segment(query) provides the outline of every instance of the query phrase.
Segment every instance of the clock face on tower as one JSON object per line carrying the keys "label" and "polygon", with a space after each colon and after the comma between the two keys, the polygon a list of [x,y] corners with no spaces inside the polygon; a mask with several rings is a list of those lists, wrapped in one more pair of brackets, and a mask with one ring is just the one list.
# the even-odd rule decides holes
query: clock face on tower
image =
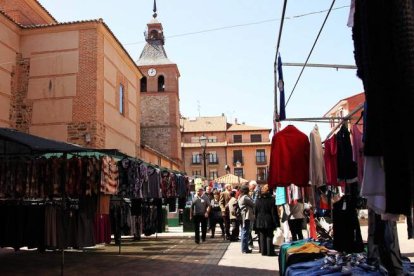
{"label": "clock face on tower", "polygon": [[151,76],[151,77],[156,75],[156,73],[157,73],[155,68],[150,68],[148,71],[148,75]]}

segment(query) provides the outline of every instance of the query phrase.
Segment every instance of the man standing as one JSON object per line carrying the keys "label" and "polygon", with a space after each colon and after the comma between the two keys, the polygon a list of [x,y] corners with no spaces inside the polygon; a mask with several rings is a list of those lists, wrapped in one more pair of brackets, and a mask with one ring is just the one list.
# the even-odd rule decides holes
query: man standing
{"label": "man standing", "polygon": [[[256,201],[259,196],[260,192],[260,188],[256,181],[255,180],[251,180],[248,185],[249,189],[249,195],[250,197],[253,201],[253,203],[256,203]],[[250,231],[249,240],[249,246],[253,247],[253,242],[254,240],[258,240],[258,236],[253,237],[252,235],[253,227],[253,223],[251,223],[250,227],[251,227]]]}
{"label": "man standing", "polygon": [[[211,202],[214,198],[213,191],[213,187],[208,185],[206,188],[205,195],[209,198],[209,202]],[[211,230],[212,220],[212,212],[210,212],[210,215],[208,219],[207,220],[207,224],[208,226],[207,231],[209,232]]]}
{"label": "man standing", "polygon": [[225,184],[225,191],[221,192],[220,197],[220,206],[224,222],[225,227],[225,231],[226,239],[229,240],[230,240],[230,220],[228,203],[231,197],[230,198],[230,193],[232,189],[232,188],[231,184]]}
{"label": "man standing", "polygon": [[190,220],[193,220],[195,229],[195,241],[198,245],[200,242],[200,223],[201,225],[201,232],[202,230],[201,239],[204,243],[206,239],[207,227],[207,219],[209,215],[210,207],[210,201],[208,197],[204,193],[204,188],[199,188],[196,194],[193,199],[190,211]]}
{"label": "man standing", "polygon": [[249,195],[255,204],[256,199],[257,199],[260,193],[260,188],[257,183],[256,181],[252,180],[249,183]]}
{"label": "man standing", "polygon": [[249,239],[251,228],[250,229],[250,224],[254,222],[255,217],[254,216],[254,205],[253,201],[248,194],[249,194],[249,189],[247,185],[243,185],[240,190],[241,194],[241,195],[238,201],[239,206],[242,212],[242,217],[241,240],[241,247],[242,253],[251,253],[252,251],[249,247]]}

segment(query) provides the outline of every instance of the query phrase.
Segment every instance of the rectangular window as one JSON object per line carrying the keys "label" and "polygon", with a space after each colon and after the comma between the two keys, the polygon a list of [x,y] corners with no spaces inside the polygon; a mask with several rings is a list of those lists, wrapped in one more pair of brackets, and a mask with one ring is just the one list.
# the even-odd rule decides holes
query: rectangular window
{"label": "rectangular window", "polygon": [[261,134],[251,134],[251,142],[262,142],[262,139]]}
{"label": "rectangular window", "polygon": [[124,86],[121,84],[120,83],[119,90],[119,110],[120,114],[124,114]]}
{"label": "rectangular window", "polygon": [[201,170],[193,170],[192,172],[192,176],[196,176],[194,177],[198,176],[201,176]]}
{"label": "rectangular window", "polygon": [[233,153],[233,163],[236,164],[238,160],[242,165],[243,163],[243,155],[242,150],[234,150]]}
{"label": "rectangular window", "polygon": [[242,135],[233,135],[233,142],[236,143],[242,143]]}
{"label": "rectangular window", "polygon": [[210,164],[218,164],[218,160],[217,153],[215,152],[210,152],[208,156],[208,160]]}
{"label": "rectangular window", "polygon": [[199,153],[195,152],[193,153],[192,154],[192,164],[201,164],[200,155]]}
{"label": "rectangular window", "polygon": [[209,136],[208,138],[208,142],[211,143],[217,142],[217,137],[215,136]]}
{"label": "rectangular window", "polygon": [[257,149],[256,152],[256,163],[258,164],[262,164],[266,163],[266,157],[265,150],[263,149]]}
{"label": "rectangular window", "polygon": [[257,170],[257,181],[266,181],[267,179],[267,171],[266,167],[258,167]]}
{"label": "rectangular window", "polygon": [[214,179],[218,178],[218,174],[217,170],[213,169],[209,171],[209,179],[213,180]]}
{"label": "rectangular window", "polygon": [[238,176],[239,177],[243,177],[243,168],[234,168],[234,175]]}

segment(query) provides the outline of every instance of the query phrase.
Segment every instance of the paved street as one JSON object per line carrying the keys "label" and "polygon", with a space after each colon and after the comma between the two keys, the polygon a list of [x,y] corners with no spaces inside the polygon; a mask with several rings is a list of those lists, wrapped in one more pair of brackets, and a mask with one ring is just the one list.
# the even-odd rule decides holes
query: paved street
{"label": "paved street", "polygon": [[[241,254],[240,243],[236,242],[230,243],[219,238],[212,239],[208,238],[206,242],[199,245],[194,243],[193,233],[183,233],[181,227],[171,227],[168,232],[148,237],[143,237],[141,241],[133,241],[125,238],[121,247],[121,254],[119,254],[119,246],[111,245],[99,246],[83,251],[64,251],[64,275],[190,275],[278,275],[278,266],[277,257],[264,257],[258,252],[256,243],[252,254]],[[61,252],[51,252],[39,253],[35,251],[22,250],[17,252],[11,249],[0,249],[0,275],[61,275],[62,256]],[[398,223],[399,240],[402,254],[414,261],[414,240],[407,240],[406,223]],[[361,226],[362,236],[366,240],[367,226]]]}
{"label": "paved street", "polygon": [[[64,275],[189,275],[277,275],[277,268],[276,257],[272,257],[273,270],[257,269],[253,268],[256,264],[260,265],[260,261],[251,267],[241,267],[231,266],[231,258],[226,257],[225,265],[219,264],[226,252],[230,243],[219,239],[209,239],[204,243],[197,245],[191,236],[166,237],[160,236],[158,238],[152,237],[144,238],[140,241],[124,241],[119,256],[119,247],[114,245],[102,246],[82,252],[65,252],[64,257],[65,262],[64,269]],[[62,255],[60,252],[51,252],[39,253],[35,251],[27,251],[23,250],[18,252],[11,250],[0,249],[0,275],[60,275]],[[247,259],[263,258],[258,252],[247,255],[242,255],[239,248],[239,243],[236,243],[237,251],[233,252],[240,261],[240,256]]]}

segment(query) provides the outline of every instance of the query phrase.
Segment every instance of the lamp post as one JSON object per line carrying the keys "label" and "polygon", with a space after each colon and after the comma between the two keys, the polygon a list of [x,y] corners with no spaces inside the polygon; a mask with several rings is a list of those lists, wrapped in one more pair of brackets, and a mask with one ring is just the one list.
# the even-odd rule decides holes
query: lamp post
{"label": "lamp post", "polygon": [[204,172],[204,176],[207,180],[206,164],[206,160],[207,152],[206,154],[207,140],[207,136],[206,138],[203,134],[200,138],[200,143],[202,150],[202,155],[201,155],[203,159]]}

